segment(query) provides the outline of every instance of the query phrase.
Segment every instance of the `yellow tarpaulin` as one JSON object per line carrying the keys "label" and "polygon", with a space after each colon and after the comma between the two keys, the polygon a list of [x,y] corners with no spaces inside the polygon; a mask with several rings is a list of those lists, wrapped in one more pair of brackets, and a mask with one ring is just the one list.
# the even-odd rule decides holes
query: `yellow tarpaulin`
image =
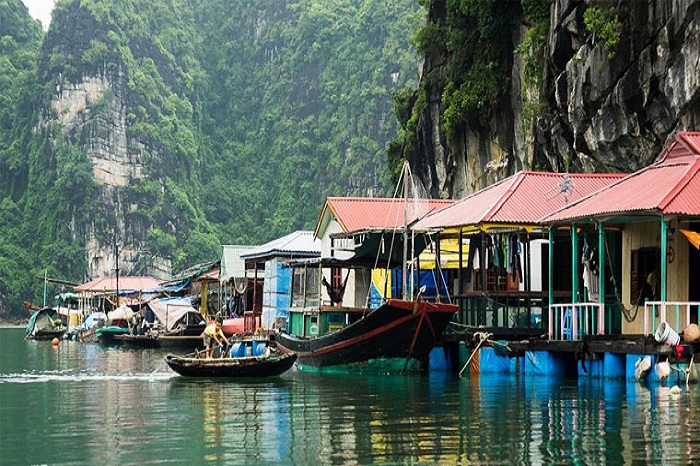
{"label": "yellow tarpaulin", "polygon": [[[383,269],[372,269],[372,282],[382,299],[387,299],[391,298],[391,274]],[[385,290],[388,296],[384,296]]]}
{"label": "yellow tarpaulin", "polygon": [[[440,269],[455,269],[459,268],[459,240],[455,238],[444,238],[440,240]],[[431,245],[422,252],[419,257],[420,267],[423,270],[436,269],[435,246]],[[462,267],[465,268],[467,267],[469,253],[469,245],[465,242],[462,247]]]}

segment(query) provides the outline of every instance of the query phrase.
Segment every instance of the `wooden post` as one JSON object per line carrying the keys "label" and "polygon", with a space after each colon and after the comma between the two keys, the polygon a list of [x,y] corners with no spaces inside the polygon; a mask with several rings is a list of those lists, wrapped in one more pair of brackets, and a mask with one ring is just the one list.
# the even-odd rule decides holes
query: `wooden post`
{"label": "wooden post", "polygon": [[458,301],[459,306],[458,313],[458,322],[466,325],[466,318],[462,318],[462,314],[464,313],[463,305],[464,301],[463,296],[464,292],[463,285],[463,270],[462,266],[463,262],[463,232],[461,228],[458,235],[458,242],[459,240],[458,249],[458,284],[457,291],[459,296]]}

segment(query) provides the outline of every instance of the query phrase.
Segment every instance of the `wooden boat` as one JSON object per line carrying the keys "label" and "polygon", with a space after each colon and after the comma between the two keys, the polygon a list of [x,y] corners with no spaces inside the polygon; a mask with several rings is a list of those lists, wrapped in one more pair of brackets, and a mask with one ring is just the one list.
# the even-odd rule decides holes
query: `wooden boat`
{"label": "wooden boat", "polygon": [[38,310],[31,310],[32,314],[26,328],[26,338],[36,340],[51,340],[54,338],[61,338],[64,334],[66,329],[57,313],[55,309],[46,307]]}
{"label": "wooden boat", "polygon": [[457,310],[457,306],[450,304],[408,301],[395,299],[390,299],[385,304],[353,323],[336,331],[314,338],[304,338],[281,332],[275,335],[275,339],[282,350],[297,353],[300,364],[315,367],[321,367],[363,362],[376,359],[401,358],[407,360],[414,359],[423,364],[437,341]]}
{"label": "wooden boat", "polygon": [[[287,331],[276,333],[275,338],[281,350],[297,353],[299,365],[317,367],[371,364],[384,372],[400,368],[401,373],[410,368],[427,369],[429,354],[456,313],[459,306],[440,302],[441,281],[431,272],[435,288],[424,295],[430,283],[421,284],[420,271],[411,270],[411,285],[409,289],[408,264],[417,265],[415,260],[433,241],[434,231],[410,231],[409,224],[428,211],[430,201],[422,200],[410,203],[415,208],[409,217],[408,187],[417,184],[407,182],[410,172],[406,163],[403,174],[404,198],[391,203],[386,218],[399,219],[403,210],[403,223],[393,220],[381,228],[368,226],[364,229],[328,234],[331,250],[327,257],[287,262],[294,270],[291,277],[299,279],[298,285],[292,282],[292,300],[286,324]],[[351,270],[355,276],[351,297],[347,301],[355,305],[345,307],[343,299]],[[371,276],[380,263],[384,269],[383,293]],[[324,294],[316,289],[325,286],[329,301],[319,301]],[[418,287],[413,286],[413,276],[417,277]],[[357,300],[358,296],[365,296],[367,301]],[[340,223],[327,228],[342,228]],[[390,285],[389,275],[395,277]],[[376,291],[377,300],[371,301]]]}
{"label": "wooden boat", "polygon": [[143,334],[122,333],[113,335],[112,339],[114,343],[120,343],[130,347],[153,348],[158,348],[162,347],[173,348],[182,348],[192,350],[202,346],[203,342],[203,338],[199,334],[195,335],[185,335],[178,333],[165,332],[161,333],[156,331]]}
{"label": "wooden boat", "polygon": [[100,327],[96,329],[94,335],[98,342],[104,345],[120,344],[121,342],[117,337],[129,334],[129,328],[124,326],[116,325],[110,325],[106,326]]}
{"label": "wooden boat", "polygon": [[291,368],[297,359],[297,354],[289,352],[283,353],[269,350],[269,342],[253,340],[235,342],[225,351],[211,358],[204,357],[204,352],[197,352],[184,356],[169,354],[165,357],[165,361],[172,370],[183,376],[190,377],[196,377],[257,378],[279,376]]}

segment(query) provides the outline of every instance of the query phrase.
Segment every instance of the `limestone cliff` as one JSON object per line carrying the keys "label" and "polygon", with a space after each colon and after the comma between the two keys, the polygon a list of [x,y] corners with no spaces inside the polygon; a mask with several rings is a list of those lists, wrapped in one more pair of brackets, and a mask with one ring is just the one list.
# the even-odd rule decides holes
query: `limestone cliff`
{"label": "limestone cliff", "polygon": [[[197,186],[192,173],[182,161],[189,155],[178,143],[167,143],[173,139],[167,130],[154,129],[169,116],[160,101],[169,98],[168,94],[184,93],[180,82],[171,76],[176,64],[158,54],[150,40],[125,33],[123,25],[114,24],[111,16],[81,6],[80,2],[64,2],[57,14],[47,34],[39,61],[39,79],[45,90],[45,106],[40,113],[36,131],[44,136],[45,148],[35,165],[52,174],[49,178],[67,182],[59,187],[62,196],[76,198],[68,219],[61,218],[62,224],[53,235],[70,238],[71,243],[82,245],[83,257],[87,259],[85,278],[112,274],[118,262],[121,274],[145,274],[166,278],[171,274],[171,259],[168,255],[176,241],[181,245],[192,228],[192,214],[183,212],[188,207],[186,197],[177,204],[176,198],[188,194],[178,193],[176,184]],[[162,82],[155,82],[159,92],[147,95],[138,80],[143,78],[143,64],[149,65],[153,76],[165,76]],[[82,165],[92,172],[82,180],[92,188],[71,185],[72,173],[67,171],[70,167]],[[159,249],[153,241],[163,237],[172,238],[173,243]],[[34,207],[38,210],[54,208],[50,202]],[[187,127],[182,126],[171,131],[187,135]],[[72,195],[77,190],[81,195]]]}
{"label": "limestone cliff", "polygon": [[[441,76],[453,53],[425,54],[420,89],[426,91],[427,103],[420,115],[416,133],[416,144],[405,149],[406,156],[434,196],[459,198],[521,169],[546,169],[558,171],[633,171],[652,162],[670,136],[677,130],[698,130],[700,126],[700,3],[696,0],[655,0],[627,2],[572,0],[553,0],[549,6],[548,28],[542,53],[543,59],[535,80],[527,79],[523,55],[517,51],[533,27],[517,2],[507,2],[514,13],[511,29],[510,53],[503,54],[499,65],[507,79],[503,91],[492,104],[487,120],[467,118],[449,138],[444,131],[445,91],[436,76]],[[607,21],[618,20],[618,40],[607,43],[595,29],[585,24],[586,11],[591,8],[608,15]],[[464,25],[450,24],[449,0],[431,0],[427,19],[451,31]]]}

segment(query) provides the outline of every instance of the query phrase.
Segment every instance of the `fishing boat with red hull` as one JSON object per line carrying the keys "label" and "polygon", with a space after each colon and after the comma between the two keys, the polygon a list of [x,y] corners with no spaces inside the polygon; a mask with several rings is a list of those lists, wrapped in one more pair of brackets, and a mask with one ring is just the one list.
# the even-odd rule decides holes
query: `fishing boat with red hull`
{"label": "fishing boat with red hull", "polygon": [[386,303],[355,322],[334,332],[315,338],[302,338],[282,332],[275,335],[278,346],[284,351],[296,352],[300,364],[315,367],[323,367],[365,362],[371,360],[397,358],[405,360],[413,359],[419,362],[423,368],[430,352],[457,310],[457,305],[419,301],[408,301],[390,298]]}
{"label": "fishing boat with red hull", "polygon": [[440,343],[443,332],[457,311],[459,306],[442,302],[449,297],[446,286],[449,278],[440,268],[440,259],[419,256],[424,252],[436,251],[437,232],[411,229],[411,224],[431,211],[447,205],[450,201],[427,199],[419,195],[419,186],[411,178],[410,169],[406,163],[398,186],[403,185],[403,198],[327,198],[314,234],[321,242],[321,257],[286,261],[286,266],[291,269],[291,296],[289,308],[274,337],[282,350],[297,353],[299,367],[309,366],[318,368],[344,366],[385,373],[398,371],[402,372],[428,369],[430,351]]}

